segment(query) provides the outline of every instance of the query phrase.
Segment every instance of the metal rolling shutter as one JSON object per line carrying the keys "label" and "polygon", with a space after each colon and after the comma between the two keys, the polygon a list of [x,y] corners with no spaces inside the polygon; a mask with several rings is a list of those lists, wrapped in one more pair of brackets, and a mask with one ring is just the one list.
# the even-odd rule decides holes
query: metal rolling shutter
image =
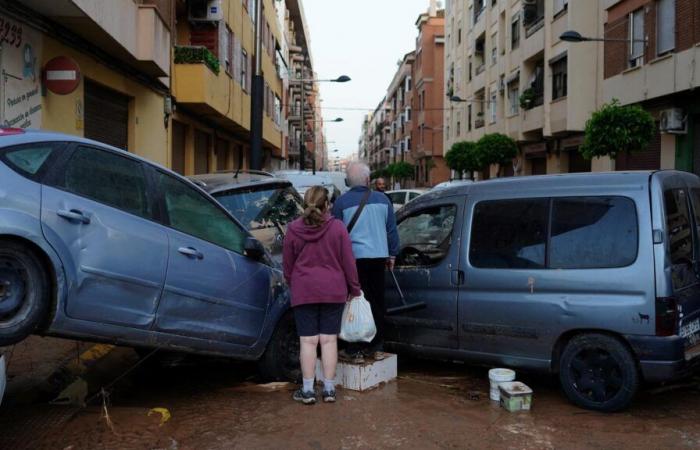
{"label": "metal rolling shutter", "polygon": [[580,173],[591,172],[591,167],[592,165],[590,160],[586,160],[580,152],[578,147],[568,149],[569,161],[569,173]]}
{"label": "metal rolling shutter", "polygon": [[617,171],[644,170],[657,170],[660,168],[661,156],[661,134],[657,131],[649,145],[648,149],[641,152],[632,153],[631,155],[625,154],[618,155],[615,166]]}
{"label": "metal rolling shutter", "polygon": [[128,141],[129,97],[85,79],[85,104],[84,113],[85,137],[128,151]]}

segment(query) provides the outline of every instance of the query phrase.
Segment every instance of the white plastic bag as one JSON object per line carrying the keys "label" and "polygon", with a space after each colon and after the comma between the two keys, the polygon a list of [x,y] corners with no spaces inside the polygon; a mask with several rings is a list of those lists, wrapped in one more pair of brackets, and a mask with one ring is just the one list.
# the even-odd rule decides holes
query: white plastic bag
{"label": "white plastic bag", "polygon": [[345,305],[342,318],[341,330],[339,338],[347,342],[371,342],[374,338],[376,334],[376,328],[371,309],[370,303],[365,298],[363,293],[360,296],[353,299]]}

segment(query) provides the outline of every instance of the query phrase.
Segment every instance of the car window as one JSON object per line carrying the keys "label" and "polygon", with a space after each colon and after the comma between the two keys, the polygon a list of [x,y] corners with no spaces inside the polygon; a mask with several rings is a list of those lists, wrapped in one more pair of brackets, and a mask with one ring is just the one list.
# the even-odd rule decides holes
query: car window
{"label": "car window", "polygon": [[477,204],[475,208],[471,234],[470,259],[472,266],[480,268],[544,269],[545,263],[549,199],[518,199],[514,200],[485,201]]}
{"label": "car window", "polygon": [[273,256],[281,254],[283,238],[286,233],[287,224],[299,217],[303,212],[302,202],[292,187],[271,187],[239,189],[214,194],[215,198],[261,242],[265,245]]}
{"label": "car window", "polygon": [[410,201],[420,196],[422,194],[414,192],[410,192],[409,195],[409,201]]}
{"label": "car window", "polygon": [[397,266],[434,266],[444,259],[449,252],[457,208],[453,205],[434,207],[419,211],[403,219],[397,226],[400,238],[401,248],[397,261]]}
{"label": "car window", "polygon": [[638,223],[635,205],[631,199],[619,197],[578,197],[553,199],[553,204],[550,247],[550,263],[548,267],[554,269],[582,269],[624,267],[632,264],[636,260],[638,245]]}
{"label": "car window", "polygon": [[150,204],[147,197],[147,183],[142,164],[135,160],[106,151],[89,147],[79,146],[73,153],[66,165],[64,173],[56,179],[56,186],[70,192],[119,209],[126,212],[149,219],[153,218]]}
{"label": "car window", "polygon": [[9,150],[4,153],[4,159],[10,166],[21,174],[26,175],[30,177],[36,175],[45,164],[55,149],[56,143],[36,143]]}
{"label": "car window", "polygon": [[669,189],[664,192],[664,199],[669,250],[672,267],[671,272],[674,289],[685,287],[696,281],[693,270],[694,253],[688,197],[686,191],[682,189]]}
{"label": "car window", "polygon": [[405,196],[406,196],[405,192],[396,192],[387,194],[389,196],[390,200],[393,204],[399,204],[401,205],[405,203]]}
{"label": "car window", "polygon": [[170,226],[179,231],[204,240],[238,253],[243,254],[246,233],[218,207],[194,188],[172,176],[158,172],[158,187],[164,198]]}

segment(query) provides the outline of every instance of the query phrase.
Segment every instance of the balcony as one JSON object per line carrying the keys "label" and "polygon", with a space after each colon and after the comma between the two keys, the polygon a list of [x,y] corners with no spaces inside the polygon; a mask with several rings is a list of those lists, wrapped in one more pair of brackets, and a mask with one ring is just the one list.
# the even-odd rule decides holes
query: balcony
{"label": "balcony", "polygon": [[[163,19],[163,15],[157,6],[138,4],[132,0],[112,0],[104,2],[96,2],[92,0],[17,0],[17,2],[60,24],[113,57],[152,77],[170,77],[170,58],[171,38],[170,23]],[[170,3],[161,1],[165,5]]]}
{"label": "balcony", "polygon": [[533,108],[529,110],[522,112],[523,118],[521,124],[521,131],[525,133],[544,129],[544,108],[542,105]]}

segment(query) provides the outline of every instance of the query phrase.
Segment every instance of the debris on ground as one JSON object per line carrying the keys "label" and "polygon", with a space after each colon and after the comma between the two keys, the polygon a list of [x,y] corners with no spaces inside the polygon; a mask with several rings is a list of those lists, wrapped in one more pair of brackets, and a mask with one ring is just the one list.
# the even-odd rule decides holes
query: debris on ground
{"label": "debris on ground", "polygon": [[78,378],[61,392],[50,404],[57,405],[84,407],[86,403],[86,399],[88,394],[88,385],[86,381],[81,378]]}
{"label": "debris on ground", "polygon": [[266,393],[287,390],[291,390],[294,386],[289,382],[272,382],[263,384],[259,384],[250,382],[246,382],[237,386],[231,389],[235,392],[250,393]]}
{"label": "debris on ground", "polygon": [[161,416],[160,426],[162,427],[165,423],[169,421],[171,417],[171,413],[170,412],[167,408],[157,407],[156,408],[152,408],[148,413],[149,417],[154,414],[160,414]]}

